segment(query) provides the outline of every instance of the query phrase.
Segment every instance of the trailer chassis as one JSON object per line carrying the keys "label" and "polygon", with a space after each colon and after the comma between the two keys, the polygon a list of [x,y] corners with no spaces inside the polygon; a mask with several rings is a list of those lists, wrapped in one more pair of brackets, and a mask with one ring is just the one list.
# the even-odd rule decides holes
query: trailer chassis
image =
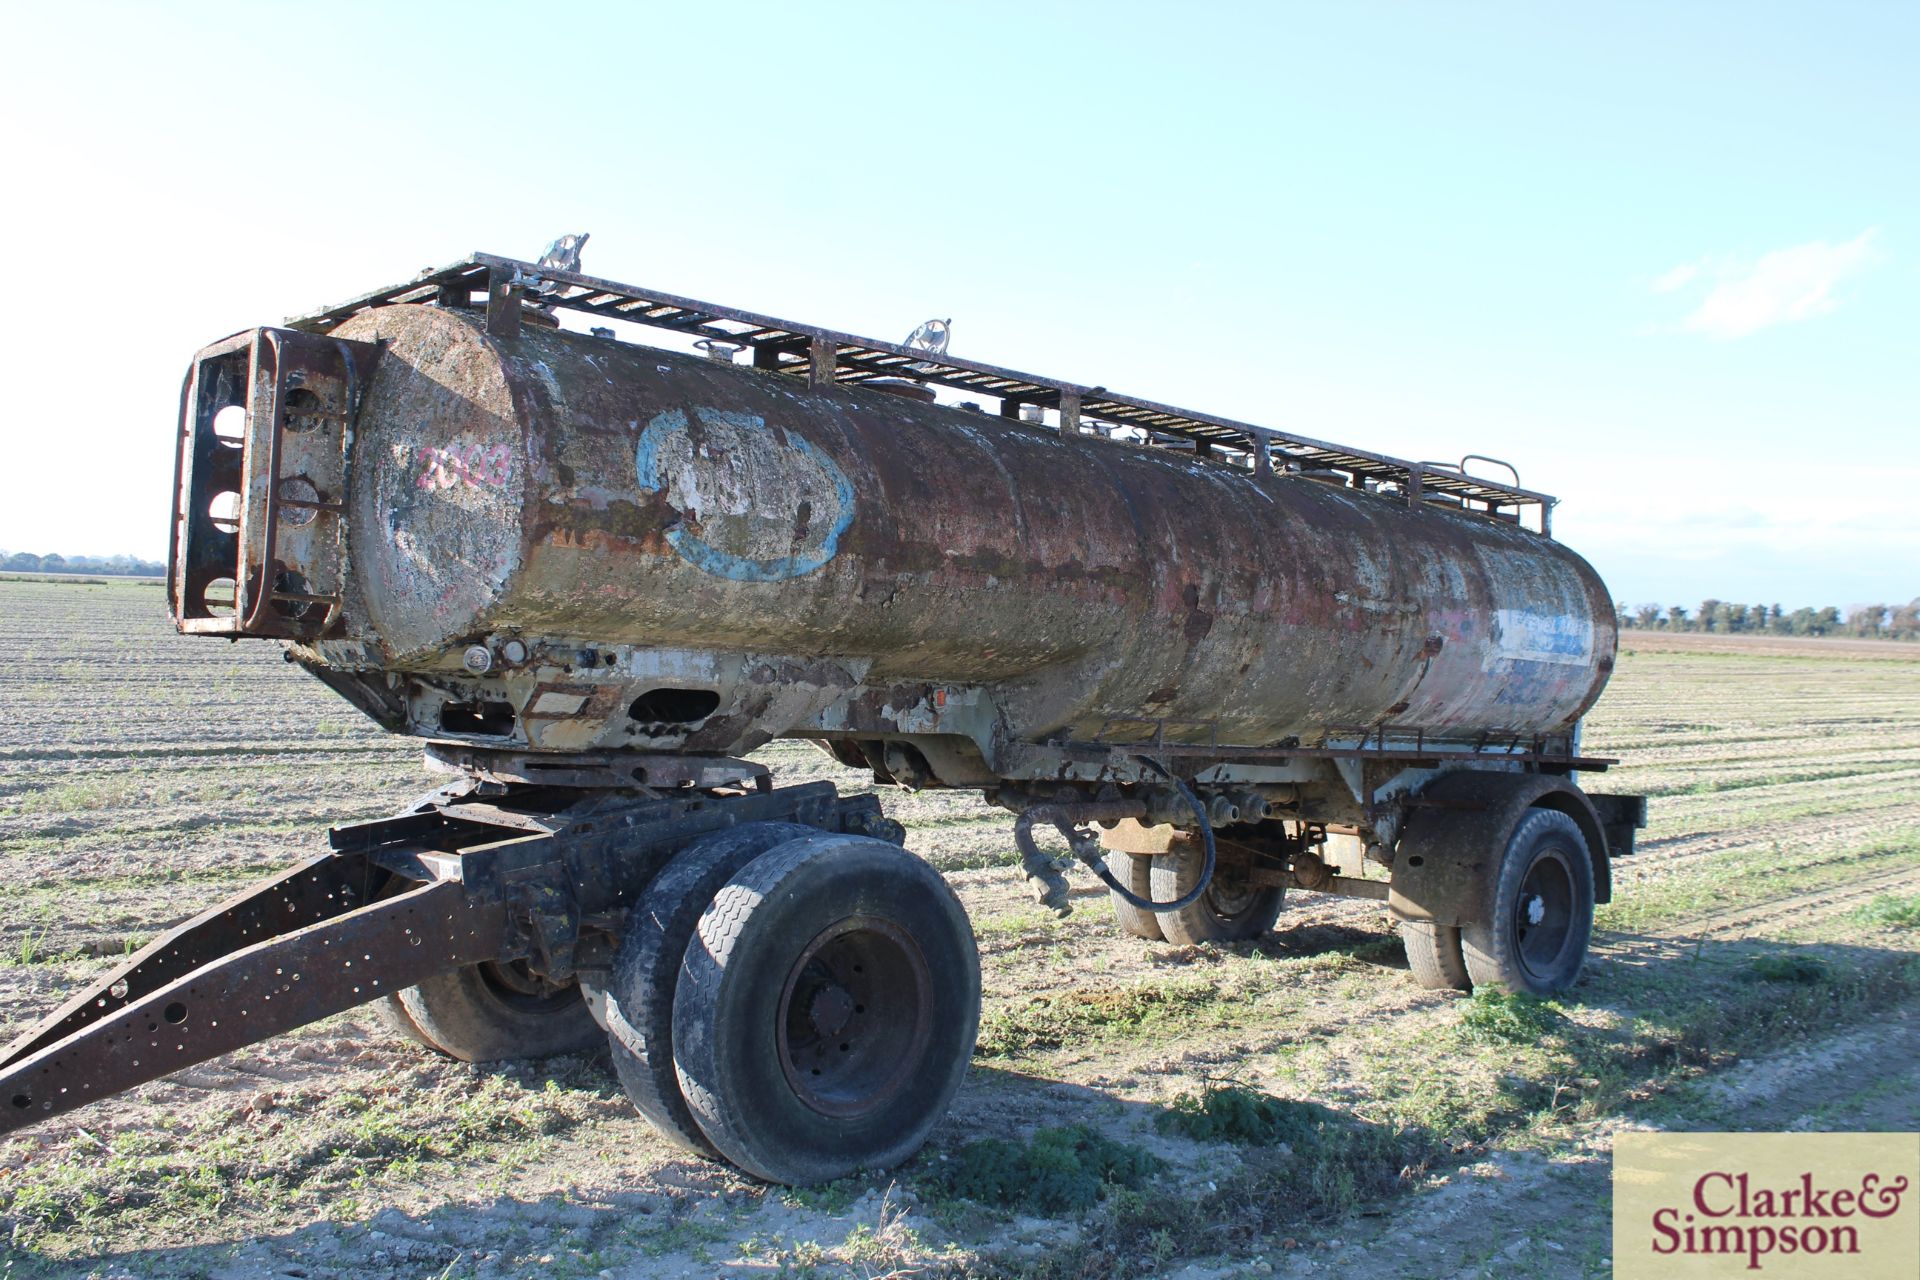
{"label": "trailer chassis", "polygon": [[526,962],[547,982],[563,983],[610,966],[619,919],[674,852],[701,837],[743,824],[776,821],[900,842],[902,829],[883,816],[874,796],[841,797],[828,781],[773,790],[759,766],[736,761],[735,788],[659,791],[572,790],[471,776],[431,793],[397,816],[332,829],[329,851],[229,899],[158,938],[19,1037],[0,1055],[0,1133],[10,1132],[472,964]]}

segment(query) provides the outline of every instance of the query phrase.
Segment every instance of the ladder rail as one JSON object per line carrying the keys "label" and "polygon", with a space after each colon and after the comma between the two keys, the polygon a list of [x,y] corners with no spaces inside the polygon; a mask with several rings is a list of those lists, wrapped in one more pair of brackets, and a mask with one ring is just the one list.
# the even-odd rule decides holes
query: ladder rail
{"label": "ladder rail", "polygon": [[[1237,455],[1252,469],[1325,469],[1349,472],[1356,488],[1368,480],[1397,484],[1412,502],[1436,493],[1483,504],[1487,509],[1537,507],[1542,533],[1549,533],[1553,495],[1483,477],[1111,391],[1103,386],[1074,383],[799,322],[496,255],[475,253],[448,266],[426,272],[407,283],[373,291],[286,321],[290,328],[325,334],[366,309],[406,303],[474,306],[474,294],[498,294],[542,306],[676,332],[747,348],[756,368],[853,386],[876,379],[901,377],[1002,400],[1002,416],[1013,417],[1020,404],[1056,410],[1078,430],[1088,421],[1191,441],[1204,453],[1219,445]],[[818,361],[823,345],[829,355],[824,370]]]}

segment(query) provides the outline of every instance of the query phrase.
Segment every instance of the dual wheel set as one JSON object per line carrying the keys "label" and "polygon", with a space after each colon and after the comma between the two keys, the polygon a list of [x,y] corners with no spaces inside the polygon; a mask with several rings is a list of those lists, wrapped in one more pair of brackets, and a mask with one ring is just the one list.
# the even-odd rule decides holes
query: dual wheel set
{"label": "dual wheel set", "polygon": [[[1575,982],[1585,961],[1595,906],[1594,870],[1588,843],[1574,820],[1556,809],[1530,809],[1512,831],[1496,865],[1486,920],[1460,927],[1401,920],[1399,927],[1414,978],[1425,988],[1469,991],[1478,986],[1542,997],[1564,991]],[[1147,912],[1110,893],[1118,928],[1135,937],[1186,944],[1252,939],[1272,930],[1283,903],[1283,888],[1236,885],[1218,874],[1204,895],[1176,912]],[[1152,901],[1175,902],[1198,884],[1204,857],[1198,840],[1178,837],[1167,852],[1154,855],[1108,854],[1108,869],[1134,895]]]}
{"label": "dual wheel set", "polygon": [[[1201,897],[1175,911],[1150,912],[1135,905],[1119,894],[1109,892],[1118,928],[1124,933],[1147,940],[1189,944],[1246,940],[1262,936],[1273,928],[1284,903],[1284,888],[1233,884],[1227,876],[1217,872]],[[1167,852],[1149,855],[1114,852],[1107,854],[1108,871],[1134,896],[1152,902],[1176,902],[1188,896],[1200,882],[1206,858],[1200,838],[1184,834],[1175,837]]]}
{"label": "dual wheel set", "polygon": [[[598,980],[555,987],[521,964],[481,964],[453,971],[384,999],[375,1006],[399,1032],[466,1062],[529,1058],[590,1050],[605,1036],[630,1101],[663,1135],[690,1152],[720,1158],[765,1181],[804,1185],[902,1162],[921,1146],[956,1094],[974,1049],[980,1010],[979,956],[964,908],[930,865],[887,841],[768,821],[731,828],[688,844],[657,876],[629,918],[613,968]],[[1536,808],[1518,822],[1499,858],[1487,922],[1459,927],[1402,922],[1412,974],[1423,986],[1552,994],[1570,987],[1584,962],[1594,907],[1594,877],[1586,840],[1565,813]],[[1283,903],[1283,888],[1239,886],[1218,877],[1203,896],[1175,912],[1146,912],[1113,895],[1118,926],[1134,936],[1186,944],[1250,939],[1271,930]],[[1109,868],[1134,895],[1150,901],[1175,902],[1198,885],[1204,859],[1198,842],[1179,840],[1163,855],[1110,854]]]}
{"label": "dual wheel set", "polygon": [[470,1062],[590,1050],[604,1035],[630,1101],[663,1135],[690,1152],[721,1158],[766,1181],[802,1185],[902,1162],[922,1145],[964,1079],[976,1038],[980,1004],[979,954],[964,910],[938,871],[892,843],[785,823],[754,823],[717,832],[684,848],[665,867],[633,910],[606,984],[547,986],[521,965],[484,964],[455,971],[386,998],[381,1015],[428,1046]]}

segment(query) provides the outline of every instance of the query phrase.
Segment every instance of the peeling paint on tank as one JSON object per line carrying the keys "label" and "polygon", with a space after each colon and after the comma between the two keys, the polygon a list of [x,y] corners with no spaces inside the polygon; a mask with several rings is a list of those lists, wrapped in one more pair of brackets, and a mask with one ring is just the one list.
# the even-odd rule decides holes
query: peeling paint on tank
{"label": "peeling paint on tank", "polygon": [[[1256,476],[1223,462],[1120,441],[1064,439],[1046,430],[848,387],[822,388],[748,369],[528,327],[516,343],[487,344],[476,316],[403,306],[349,324],[392,338],[363,416],[353,521],[356,602],[346,634],[379,638],[393,666],[438,662],[443,682],[467,683],[444,659],[486,635],[549,636],[559,679],[582,648],[600,655],[592,676],[623,690],[594,745],[738,752],[774,733],[897,736],[901,719],[1054,777],[1061,761],[1014,744],[1135,735],[1252,746],[1381,724],[1457,744],[1563,724],[1599,693],[1614,640],[1605,588],[1579,558],[1553,541],[1485,517],[1283,473]],[[505,491],[411,489],[378,511],[363,510],[414,445],[470,438],[512,444],[516,473]],[[722,700],[712,717],[676,737],[630,716],[631,700],[655,687],[713,690]],[[1566,639],[1533,637],[1499,610],[1591,620],[1593,663],[1530,661]],[[972,714],[922,703],[935,688],[983,687],[993,701]],[[829,534],[851,507],[859,513],[822,559]],[[398,508],[402,527],[387,546],[382,518]],[[797,546],[799,500],[812,502]],[[1497,655],[1497,625],[1513,652]],[[809,459],[831,457],[838,477]]]}
{"label": "peeling paint on tank", "polygon": [[1589,668],[1593,661],[1594,628],[1585,585],[1563,561],[1523,555],[1481,545],[1475,551],[1487,573],[1493,599],[1492,624],[1483,666],[1490,670],[1499,663],[1530,663]]}
{"label": "peeling paint on tank", "polygon": [[395,359],[377,365],[368,392],[405,431],[361,422],[348,492],[349,558],[360,581],[379,585],[359,597],[388,659],[422,653],[495,601],[519,562],[520,534],[516,516],[524,507],[529,480],[525,438],[510,382],[480,333],[459,317],[425,308],[401,308],[357,318],[341,331],[419,351],[419,365]]}
{"label": "peeling paint on tank", "polygon": [[697,406],[692,412],[701,427],[697,434],[686,412],[675,408],[657,414],[641,434],[635,460],[641,491],[663,494],[679,521],[668,528],[665,537],[682,558],[708,574],[736,581],[771,582],[809,575],[832,560],[856,510],[852,484],[830,456],[801,435],[769,429],[762,416]]}
{"label": "peeling paint on tank", "polygon": [[936,733],[940,731],[941,711],[929,700],[922,700],[908,707],[897,709],[890,704],[881,709],[882,718],[893,723],[900,732],[911,734]]}
{"label": "peeling paint on tank", "polygon": [[1590,619],[1566,614],[1553,615],[1518,609],[1496,610],[1493,634],[1498,655],[1511,660],[1586,667],[1592,659],[1593,629]]}

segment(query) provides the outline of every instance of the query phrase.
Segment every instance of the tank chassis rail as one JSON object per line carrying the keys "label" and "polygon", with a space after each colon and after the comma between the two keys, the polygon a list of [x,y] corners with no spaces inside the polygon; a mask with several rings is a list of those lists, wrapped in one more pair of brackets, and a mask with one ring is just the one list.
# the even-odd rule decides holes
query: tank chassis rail
{"label": "tank chassis rail", "polygon": [[873,796],[841,798],[829,781],[743,794],[566,791],[470,778],[435,791],[398,816],[339,827],[330,832],[331,851],[248,890],[163,935],[16,1039],[0,1057],[0,1135],[55,1116],[468,965],[523,960],[553,982],[609,964],[623,915],[674,851],[702,835],[738,824],[782,819],[837,832],[900,838]]}

